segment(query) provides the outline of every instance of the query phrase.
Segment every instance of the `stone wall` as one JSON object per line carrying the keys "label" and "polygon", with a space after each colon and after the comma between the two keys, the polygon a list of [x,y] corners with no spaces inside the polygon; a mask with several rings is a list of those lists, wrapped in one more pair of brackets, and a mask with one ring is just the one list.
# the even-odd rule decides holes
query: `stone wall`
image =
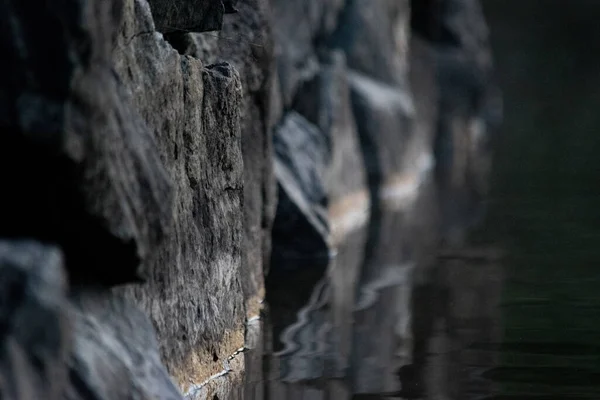
{"label": "stone wall", "polygon": [[[494,127],[496,104],[484,23],[475,0],[449,0],[412,4],[407,0],[173,0],[65,0],[58,3],[6,0],[0,6],[0,166],[0,397],[22,399],[233,398],[244,380],[247,322],[258,318],[266,296],[272,308],[304,305],[318,286],[324,290],[335,345],[330,358],[322,361],[335,379],[356,360],[389,350],[392,344],[361,337],[361,326],[371,323],[364,306],[371,286],[402,277],[438,243],[433,220],[422,221],[417,210],[435,164],[442,196],[461,201],[431,201],[442,206],[442,235],[454,243],[461,238],[454,216],[466,210],[485,192],[487,154],[486,127]],[[359,375],[374,378],[356,383],[355,391],[388,390],[391,383],[377,377],[378,371],[365,363]],[[273,331],[286,334],[294,313],[273,323]],[[392,291],[375,309],[385,314],[387,302],[408,294]],[[292,284],[300,288],[282,304],[278,295]],[[352,345],[357,339],[367,344],[358,354]]]}

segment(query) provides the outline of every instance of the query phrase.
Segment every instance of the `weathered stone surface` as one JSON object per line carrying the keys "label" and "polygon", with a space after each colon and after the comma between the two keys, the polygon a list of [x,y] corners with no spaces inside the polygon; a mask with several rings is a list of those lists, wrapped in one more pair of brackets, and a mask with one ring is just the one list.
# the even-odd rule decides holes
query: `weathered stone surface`
{"label": "weathered stone surface", "polygon": [[239,0],[236,6],[238,12],[225,18],[223,29],[217,34],[201,34],[189,35],[181,40],[180,51],[211,63],[227,61],[233,65],[240,74],[242,89],[243,104],[240,109],[241,119],[242,150],[244,170],[244,224],[242,281],[246,302],[248,317],[257,316],[264,293],[263,277],[268,268],[270,257],[271,228],[275,214],[276,190],[272,161],[272,129],[279,120],[283,108],[274,89],[274,70],[273,47],[271,29],[271,15],[267,0]]}
{"label": "weathered stone surface", "polygon": [[310,265],[314,268],[326,266],[329,261],[329,229],[326,212],[327,202],[326,190],[323,184],[325,170],[329,157],[329,147],[325,135],[317,128],[296,112],[289,112],[286,116],[274,135],[275,171],[278,181],[279,191],[277,211],[273,229],[272,267],[271,274],[279,274],[286,270],[304,267]]}
{"label": "weathered stone surface", "polygon": [[[241,345],[243,307],[239,271],[241,261],[242,179],[238,107],[241,93],[238,74],[228,65],[220,64],[204,68],[200,61],[181,57],[155,32],[148,3],[129,1],[113,11],[109,2],[88,2],[85,7],[74,1],[70,11],[81,12],[82,19],[63,17],[92,50],[89,55],[72,40],[58,54],[68,63],[70,54],[80,53],[83,63],[95,62],[92,66],[76,65],[62,88],[57,118],[67,115],[59,124],[44,124],[48,105],[22,108],[25,114],[7,114],[2,121],[9,133],[2,153],[33,151],[35,163],[31,178],[6,174],[7,190],[20,195],[6,199],[15,220],[3,218],[2,235],[13,236],[29,235],[58,243],[64,250],[73,284],[124,283],[138,276],[138,263],[143,259],[150,280],[146,288],[125,289],[128,294],[148,310],[160,336],[162,354],[177,378],[203,379],[222,366],[205,361],[227,356]],[[104,374],[116,374],[102,387],[104,399],[131,395],[154,396],[126,385],[132,360],[102,360],[108,364],[106,372],[93,370],[86,387],[76,387],[73,395],[101,384],[96,380]],[[57,79],[41,70],[38,78],[2,84],[7,99],[20,93],[48,88],[50,98]],[[5,41],[11,67],[31,68],[23,49],[13,48],[16,33]],[[100,360],[111,345],[101,341],[110,335],[112,320],[103,320],[98,323],[98,356]],[[40,207],[33,206],[35,181],[57,198]],[[132,356],[127,350],[141,344],[152,362],[152,343],[141,340],[117,344],[125,357]],[[89,344],[84,341],[74,354],[79,364],[97,365],[99,359],[85,359]],[[122,311],[122,324],[136,320],[135,310]],[[115,38],[119,20],[109,13],[116,10],[124,15],[119,38]],[[171,393],[162,380],[156,379],[158,393]],[[84,328],[77,331],[77,344],[87,335]],[[81,311],[81,319],[91,318],[95,311]],[[151,329],[151,325],[138,322],[138,329]],[[118,39],[116,51],[110,54],[113,39]],[[59,25],[61,10],[52,10],[57,13],[55,24]],[[169,230],[168,240],[159,244],[164,233]],[[49,34],[61,32],[50,25]],[[118,76],[110,70],[114,61]],[[99,269],[114,265],[115,271]],[[2,157],[7,166],[12,158]],[[23,11],[18,17],[31,17]]]}
{"label": "weathered stone surface", "polygon": [[352,107],[345,56],[342,51],[333,51],[324,56],[318,74],[312,79],[304,83],[296,93],[293,105],[295,111],[300,113],[323,132],[325,143],[331,154],[328,160],[326,171],[323,176],[324,184],[332,206],[345,196],[364,189],[366,185],[364,169]]}
{"label": "weathered stone surface", "polygon": [[[0,143],[0,178],[4,191],[12,196],[2,196],[0,211],[0,235],[11,237],[31,237],[60,244],[64,252],[71,281],[89,281],[99,284],[115,284],[140,280],[139,264],[157,244],[165,233],[170,217],[171,188],[157,151],[155,141],[135,111],[123,99],[118,80],[110,70],[110,48],[116,27],[115,6],[109,1],[80,2],[73,0],[56,7],[44,3],[23,5],[19,2],[4,2],[0,7],[2,52],[4,56],[0,76],[1,127],[3,133]],[[36,8],[48,17],[41,18],[29,11]],[[44,42],[39,42],[37,32],[45,32]]]}
{"label": "weathered stone surface", "polygon": [[237,5],[238,13],[229,17],[225,24],[219,44],[219,56],[231,61],[241,75],[244,101],[241,124],[242,128],[242,151],[244,162],[244,204],[244,225],[245,235],[243,243],[244,254],[242,279],[249,317],[257,316],[260,304],[264,296],[264,275],[269,271],[271,248],[271,231],[275,214],[277,188],[272,164],[273,156],[272,138],[274,126],[278,121],[281,106],[272,94],[274,74],[273,42],[271,28],[271,13],[266,0],[239,0]]}
{"label": "weathered stone surface", "polygon": [[163,359],[185,393],[190,385],[200,383],[222,369],[222,361],[243,345],[244,302],[240,280],[242,233],[242,211],[243,179],[239,113],[242,97],[239,74],[227,63],[204,66],[200,60],[180,55],[154,29],[148,5],[144,0],[125,1],[124,19],[118,44],[113,54],[117,71],[137,108],[156,138],[162,160],[174,185],[173,223],[171,233],[155,251],[150,267],[151,278],[145,287],[127,289],[128,294],[150,315],[157,330]]}
{"label": "weathered stone surface", "polygon": [[318,58],[317,53],[318,47],[324,47],[326,39],[336,27],[339,14],[347,0],[331,0],[325,1],[317,0],[299,1],[271,0],[273,11],[273,19],[275,42],[275,51],[279,84],[279,89],[282,95],[283,105],[290,107],[299,84],[304,80],[311,78],[318,71]]}
{"label": "weathered stone surface", "polygon": [[29,241],[0,241],[0,398],[20,400],[49,399],[60,399],[68,380],[67,362],[72,338],[69,321],[65,274],[63,270],[63,257],[58,248]]}
{"label": "weathered stone surface", "polygon": [[175,32],[193,32],[214,31],[220,29],[225,11],[232,12],[234,4],[229,0],[225,1],[219,0],[148,0],[151,7],[157,30],[164,33]]}
{"label": "weathered stone surface", "polygon": [[139,309],[107,290],[88,290],[72,294],[71,299],[73,305],[70,315],[73,325],[74,338],[69,368],[70,386],[65,390],[64,398],[71,400],[88,399],[101,400],[134,398],[145,400],[157,399],[174,400],[183,399],[161,361],[151,321]]}
{"label": "weathered stone surface", "polygon": [[328,46],[340,48],[345,51],[349,67],[371,77],[388,83],[401,85],[406,83],[408,45],[409,5],[408,0],[348,0],[339,20],[337,29],[329,40]]}

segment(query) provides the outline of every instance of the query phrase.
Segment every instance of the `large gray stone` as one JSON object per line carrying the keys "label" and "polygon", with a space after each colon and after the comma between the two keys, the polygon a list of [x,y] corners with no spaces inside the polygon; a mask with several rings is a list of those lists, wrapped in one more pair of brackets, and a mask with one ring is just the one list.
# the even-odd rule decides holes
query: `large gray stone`
{"label": "large gray stone", "polygon": [[277,70],[279,81],[279,87],[284,105],[289,107],[293,100],[295,91],[303,81],[312,77],[318,71],[318,56],[319,48],[325,45],[326,39],[337,26],[339,15],[347,0],[330,0],[326,1],[316,0],[299,1],[271,0],[273,11],[273,19],[275,46],[275,52],[277,63]]}
{"label": "large gray stone", "polygon": [[271,29],[271,14],[266,0],[240,0],[236,6],[238,12],[225,18],[222,31],[217,34],[210,33],[187,35],[168,39],[174,42],[181,52],[211,63],[226,61],[234,65],[240,75],[242,87],[241,128],[244,171],[244,225],[242,283],[245,295],[248,317],[257,316],[264,293],[263,277],[268,268],[270,256],[271,228],[275,212],[276,190],[272,161],[272,130],[280,118],[283,108],[274,89],[273,56],[273,47]]}
{"label": "large gray stone", "polygon": [[363,160],[350,96],[350,87],[348,77],[348,70],[344,53],[340,51],[333,51],[323,56],[319,69],[319,73],[299,87],[293,104],[294,110],[298,112],[323,132],[326,150],[331,153],[327,163],[327,167],[323,176],[323,183],[332,206],[346,196],[365,189],[366,185]]}
{"label": "large gray stone", "polygon": [[67,364],[72,339],[66,295],[67,288],[61,251],[55,247],[41,244],[31,241],[0,241],[0,397],[4,399],[27,400],[41,399],[60,400],[69,378]]}
{"label": "large gray stone", "polygon": [[[444,0],[449,7],[440,14],[449,38],[444,42],[424,34],[434,51],[413,59],[413,79],[408,83],[408,0],[182,0],[68,1],[55,5],[8,0],[0,4],[0,113],[0,186],[0,237],[26,237],[53,243],[63,251],[73,302],[65,301],[58,250],[36,244],[11,243],[1,274],[14,270],[0,284],[19,288],[29,302],[15,313],[0,303],[0,327],[9,326],[9,334],[0,329],[0,390],[11,390],[21,398],[118,399],[181,398],[176,385],[190,398],[229,398],[242,381],[244,318],[258,316],[264,294],[263,278],[271,261],[269,295],[275,333],[284,331],[301,345],[280,364],[282,377],[289,380],[344,376],[354,358],[371,359],[355,367],[355,391],[394,390],[395,379],[380,367],[393,365],[399,337],[404,351],[409,344],[407,314],[406,261],[430,248],[415,237],[428,237],[430,202],[416,196],[419,207],[388,211],[386,199],[426,190],[413,182],[422,156],[430,150],[432,130],[452,130],[450,137],[474,137],[495,118],[485,28],[474,0]],[[34,311],[60,341],[39,365],[34,335],[22,327],[36,326],[28,307],[33,304]],[[472,152],[458,161],[453,152],[447,164],[480,190],[485,180],[468,168],[487,159]],[[305,356],[321,338],[327,350],[316,358]],[[105,287],[144,279],[147,285],[114,289]],[[310,300],[309,317],[296,319],[296,312]],[[432,11],[421,1],[414,9],[431,17]],[[341,252],[334,262],[330,257],[332,244]],[[50,306],[40,296],[46,293],[57,301]],[[474,148],[486,148],[486,140],[472,142]],[[272,233],[275,210],[276,189],[280,196]],[[438,107],[442,106],[442,122],[437,128]],[[333,383],[327,396],[338,399]],[[174,383],[161,365],[161,358],[174,378]],[[223,32],[191,33],[221,28]]]}
{"label": "large gray stone", "polygon": [[347,0],[347,3],[340,17],[337,28],[332,37],[328,39],[328,46],[343,49],[346,54],[348,66],[357,71],[387,83],[402,85],[406,83],[408,45],[409,8],[408,0]]}
{"label": "large gray stone", "polygon": [[[243,344],[243,321],[245,316],[241,280],[243,221],[242,201],[244,188],[240,130],[240,116],[242,93],[239,74],[230,64],[222,63],[206,66],[200,60],[180,55],[154,28],[148,4],[143,0],[125,1],[123,25],[113,56],[117,73],[120,77],[132,103],[140,113],[156,139],[162,160],[174,186],[173,223],[170,227],[170,235],[157,247],[149,264],[150,278],[146,286],[126,289],[129,298],[134,299],[150,316],[157,331],[163,359],[183,391],[203,381],[221,370],[223,361]],[[147,32],[139,36],[135,32]]]}
{"label": "large gray stone", "polygon": [[231,62],[240,73],[244,98],[241,114],[242,153],[244,162],[244,224],[242,284],[247,301],[247,311],[250,317],[257,315],[264,295],[264,275],[268,272],[271,250],[271,231],[275,214],[277,188],[272,162],[273,158],[272,135],[282,107],[273,95],[274,65],[271,12],[267,0],[239,0],[237,5],[238,13],[227,17],[219,41],[217,56]]}
{"label": "large gray stone", "polygon": [[289,112],[286,116],[274,135],[275,169],[279,188],[278,205],[273,230],[272,268],[271,274],[275,275],[286,274],[282,271],[308,267],[325,269],[329,261],[329,225],[327,217],[327,195],[324,183],[324,177],[330,154],[327,138],[321,131],[296,112]]}
{"label": "large gray stone", "polygon": [[[111,70],[110,50],[116,34],[121,7],[112,1],[85,1],[70,0],[53,6],[40,2],[24,4],[17,1],[4,2],[0,5],[2,64],[0,68],[0,126],[3,132],[0,142],[0,180],[5,194],[0,201],[0,236],[29,237],[56,243],[63,249],[71,281],[110,285],[140,280],[140,264],[160,242],[168,227],[171,214],[171,186],[158,152],[155,139],[138,114],[124,98],[119,80]],[[44,32],[44,41],[39,41],[39,32]]]}
{"label": "large gray stone", "polygon": [[134,399],[149,400],[153,399],[180,400],[182,396],[161,362],[157,342],[152,324],[146,315],[125,300],[107,290],[93,290],[87,289],[82,292],[77,291],[71,295],[72,308],[70,314],[73,325],[72,353],[69,363],[70,384],[64,393],[64,398],[70,400],[103,400]]}

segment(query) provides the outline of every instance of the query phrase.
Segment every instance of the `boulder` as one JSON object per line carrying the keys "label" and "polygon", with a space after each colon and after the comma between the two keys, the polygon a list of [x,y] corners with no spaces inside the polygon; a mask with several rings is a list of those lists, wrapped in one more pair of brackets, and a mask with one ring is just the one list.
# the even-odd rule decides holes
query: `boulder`
{"label": "boulder", "polygon": [[405,0],[348,0],[338,22],[337,29],[327,41],[329,47],[342,49],[346,54],[348,66],[352,69],[388,84],[405,85],[408,68],[408,28],[410,21],[409,2]]}
{"label": "boulder", "polygon": [[294,98],[294,94],[298,87],[303,81],[312,78],[318,71],[318,53],[325,45],[325,40],[337,26],[338,17],[347,0],[330,0],[326,1],[316,0],[299,1],[271,0],[273,12],[273,31],[275,42],[275,52],[280,92],[284,106],[289,107]]}
{"label": "boulder", "polygon": [[[350,353],[354,295],[358,275],[362,266],[366,236],[363,228],[369,217],[369,196],[362,152],[353,110],[345,54],[339,50],[322,52],[319,73],[301,85],[295,96],[294,108],[324,132],[331,154],[322,180],[328,196],[328,219],[330,226],[330,241],[336,257],[332,259],[325,290],[320,296],[326,302],[319,306],[313,305],[309,315],[310,323],[306,323],[302,334],[308,347],[313,342],[327,342],[329,352],[323,361],[326,370],[319,372],[332,377],[340,377],[348,366]],[[313,337],[307,332],[328,332],[324,337]],[[303,350],[297,350],[298,358]],[[296,375],[302,372],[295,371]]]}
{"label": "boulder", "polygon": [[[242,105],[242,89],[238,72],[228,63],[206,65],[198,59],[180,55],[154,28],[150,9],[145,0],[125,1],[123,22],[113,57],[116,71],[128,93],[128,99],[137,109],[155,138],[163,164],[174,186],[171,233],[155,250],[149,263],[150,278],[145,286],[125,288],[127,297],[141,306],[150,316],[157,331],[163,360],[184,392],[222,370],[222,362],[243,345],[244,299],[241,284],[243,221],[242,205],[244,188],[240,130],[240,112]],[[150,33],[136,36],[141,31]]]}
{"label": "boulder", "polygon": [[[69,0],[57,6],[44,3],[24,5],[16,1],[4,2],[0,7],[2,34],[0,41],[4,56],[0,72],[0,127],[3,132],[0,142],[0,177],[5,195],[0,202],[0,237],[28,237],[58,244],[63,251],[70,281],[109,285],[138,281],[145,276],[140,265],[166,234],[171,218],[172,185],[161,160],[155,139],[138,113],[124,98],[122,84],[111,68],[110,50],[117,31],[120,7],[111,1],[86,1]],[[39,40],[38,32],[45,32],[43,41]],[[28,12],[34,8],[42,14]]]}
{"label": "boulder", "polygon": [[[244,380],[244,369],[261,384],[257,393],[270,388],[265,381],[333,380],[304,396],[349,397],[351,391],[364,393],[397,391],[399,382],[391,373],[397,364],[409,362],[411,275],[437,242],[432,196],[438,196],[449,235],[486,190],[490,134],[499,116],[486,29],[477,0],[413,0],[411,26],[416,37],[409,42],[409,0],[86,0],[66,0],[57,4],[5,0],[0,9],[0,171],[0,397],[24,399],[181,399],[235,398]],[[282,350],[269,370],[249,364],[263,361],[260,348]],[[267,337],[280,340],[259,340],[264,298],[268,301]],[[427,183],[434,150],[440,195]],[[259,349],[250,357],[244,353],[248,347]],[[287,383],[272,388],[288,393]]]}
{"label": "boulder", "polygon": [[325,149],[330,154],[323,178],[323,183],[332,204],[350,194],[364,189],[366,185],[363,165],[357,130],[351,103],[350,90],[345,54],[339,50],[325,53],[320,64],[319,72],[311,79],[303,82],[296,93],[292,107],[323,132]]}
{"label": "boulder", "polygon": [[246,309],[249,318],[257,316],[264,296],[264,276],[268,271],[271,243],[271,232],[275,211],[277,189],[273,171],[272,136],[274,127],[281,117],[283,110],[276,88],[274,69],[273,44],[271,29],[271,14],[267,0],[239,0],[236,5],[238,12],[225,18],[223,28],[220,33],[190,34],[177,37],[175,45],[181,53],[201,59],[208,63],[229,62],[240,74],[243,100],[240,109],[241,118],[240,123],[244,172],[244,211],[243,224],[244,228],[242,270],[241,280],[246,301]]}
{"label": "boulder", "polygon": [[182,396],[161,362],[158,343],[150,319],[134,305],[107,290],[88,290],[76,291],[71,295],[71,310],[69,314],[73,328],[73,339],[70,359],[68,364],[70,380],[62,398],[70,400],[88,400],[135,399],[148,400],[154,399],[183,400]]}
{"label": "boulder", "polygon": [[283,274],[287,270],[292,270],[305,267],[316,268],[323,268],[329,264],[329,226],[327,218],[327,196],[323,178],[329,157],[329,148],[324,134],[299,114],[293,111],[288,113],[274,135],[275,168],[278,184],[278,205],[273,230],[273,243],[271,263],[271,276]]}
{"label": "boulder", "polygon": [[69,381],[68,362],[73,336],[70,327],[69,309],[66,294],[67,288],[62,255],[58,248],[31,241],[4,241],[0,242],[0,397],[14,400],[60,399]]}

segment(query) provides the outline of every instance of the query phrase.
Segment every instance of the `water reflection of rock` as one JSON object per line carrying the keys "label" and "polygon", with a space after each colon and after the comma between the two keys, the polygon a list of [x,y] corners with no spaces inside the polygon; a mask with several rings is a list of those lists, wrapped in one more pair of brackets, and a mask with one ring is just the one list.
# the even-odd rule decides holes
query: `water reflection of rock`
{"label": "water reflection of rock", "polygon": [[[502,287],[502,269],[500,264],[486,259],[486,253],[462,254],[460,250],[441,259],[420,256],[418,263],[411,262],[415,255],[407,251],[418,240],[422,242],[428,233],[430,251],[435,240],[436,219],[432,217],[427,225],[423,217],[430,215],[435,204],[432,200],[435,190],[428,188],[410,210],[385,210],[381,231],[381,240],[371,255],[369,268],[360,268],[357,273],[361,278],[357,287],[352,280],[337,279],[335,285],[343,294],[354,288],[356,293],[349,319],[340,318],[333,299],[331,281],[323,280],[314,288],[309,299],[297,313],[288,308],[286,317],[294,320],[280,333],[284,346],[272,357],[268,351],[261,361],[268,359],[264,366],[268,371],[267,375],[253,381],[252,394],[270,392],[271,399],[288,398],[311,399],[385,398],[384,394],[413,398],[436,399],[475,399],[494,392],[494,384],[480,377],[482,373],[498,364],[498,353],[494,345],[500,342],[502,330],[499,304]],[[356,231],[355,241],[339,248],[338,260],[352,259],[352,255],[363,252],[356,239],[365,236]],[[267,347],[280,341],[271,335],[265,341]],[[272,309],[272,313],[282,313],[281,307]]]}
{"label": "water reflection of rock", "polygon": [[[432,228],[416,225],[424,221],[411,216],[416,207],[433,204],[415,197],[401,208],[388,206],[382,209],[382,222],[379,228],[378,240],[368,252],[368,259],[358,258],[362,263],[356,261],[357,256],[363,255],[366,241],[366,226],[351,233],[340,247],[328,278],[319,282],[304,305],[295,314],[292,309],[283,312],[281,302],[271,308],[271,318],[288,320],[293,315],[293,321],[279,331],[279,338],[271,337],[272,343],[282,342],[283,346],[269,359],[270,379],[268,384],[273,398],[293,398],[297,395],[309,399],[325,396],[336,399],[350,398],[352,393],[373,393],[399,391],[401,386],[396,371],[412,359],[411,299],[415,265],[408,251],[415,231]],[[357,270],[348,272],[341,263],[347,260],[354,262]],[[278,329],[279,323],[271,321],[274,330]],[[288,285],[287,296],[293,297]]]}
{"label": "water reflection of rock", "polygon": [[414,343],[413,363],[401,369],[401,379],[405,384],[406,398],[449,399],[475,399],[494,393],[493,382],[480,378],[481,373],[499,363],[499,353],[490,350],[494,347],[488,345],[500,342],[502,333],[500,301],[502,286],[502,267],[499,263],[485,261],[481,262],[458,259],[438,262],[428,279],[415,286],[412,306]]}

